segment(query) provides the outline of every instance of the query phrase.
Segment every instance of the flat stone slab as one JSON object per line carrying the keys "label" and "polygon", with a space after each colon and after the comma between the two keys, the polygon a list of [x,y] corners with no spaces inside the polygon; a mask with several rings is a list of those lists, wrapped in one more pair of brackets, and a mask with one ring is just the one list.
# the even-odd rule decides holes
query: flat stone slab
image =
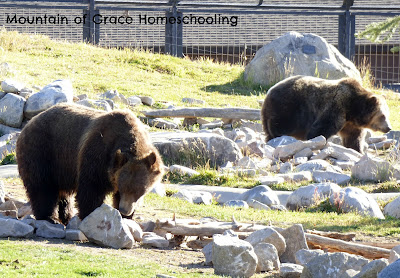
{"label": "flat stone slab", "polygon": [[14,178],[19,177],[18,166],[14,164],[10,165],[4,165],[0,166],[0,178]]}

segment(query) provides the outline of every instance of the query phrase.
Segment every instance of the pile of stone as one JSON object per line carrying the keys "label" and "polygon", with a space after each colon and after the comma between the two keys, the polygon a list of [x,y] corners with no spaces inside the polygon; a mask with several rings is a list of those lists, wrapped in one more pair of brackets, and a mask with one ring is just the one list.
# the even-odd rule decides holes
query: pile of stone
{"label": "pile of stone", "polygon": [[64,102],[69,103],[75,102],[82,105],[107,111],[110,111],[116,107],[116,102],[122,103],[131,106],[135,106],[141,104],[152,106],[155,102],[151,97],[145,96],[134,96],[127,98],[115,90],[111,90],[99,95],[99,99],[95,100],[89,99],[87,95],[80,95],[76,98],[73,94],[73,90],[72,83],[68,80],[57,80],[49,84],[42,88],[37,88],[39,92],[34,92],[34,89],[28,88],[23,84],[11,79],[7,79],[1,82],[2,93],[0,91],[0,123],[13,128],[21,128],[23,125],[23,121],[27,121],[34,116],[56,104]]}
{"label": "pile of stone", "polygon": [[394,247],[390,252],[389,260],[385,258],[369,260],[361,256],[340,252],[332,253],[317,249],[311,251],[308,247],[302,225],[297,224],[286,229],[271,227],[256,231],[243,240],[231,230],[226,231],[223,235],[219,234],[214,235],[211,243],[202,248],[205,256],[205,264],[213,266],[215,274],[236,277],[250,277],[256,273],[274,271],[279,270],[280,277],[335,277],[394,277],[400,266],[399,246]]}

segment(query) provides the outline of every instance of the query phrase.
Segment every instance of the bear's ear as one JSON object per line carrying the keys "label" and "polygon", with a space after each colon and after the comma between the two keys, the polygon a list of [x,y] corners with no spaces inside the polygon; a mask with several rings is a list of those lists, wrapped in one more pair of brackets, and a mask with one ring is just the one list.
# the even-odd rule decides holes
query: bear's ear
{"label": "bear's ear", "polygon": [[115,154],[114,161],[114,167],[118,167],[117,168],[121,167],[128,161],[128,157],[127,157],[126,153],[122,152],[121,149],[118,149]]}
{"label": "bear's ear", "polygon": [[144,158],[144,162],[147,166],[149,168],[154,164],[155,164],[157,157],[155,152],[153,152],[155,151],[151,152],[148,156]]}

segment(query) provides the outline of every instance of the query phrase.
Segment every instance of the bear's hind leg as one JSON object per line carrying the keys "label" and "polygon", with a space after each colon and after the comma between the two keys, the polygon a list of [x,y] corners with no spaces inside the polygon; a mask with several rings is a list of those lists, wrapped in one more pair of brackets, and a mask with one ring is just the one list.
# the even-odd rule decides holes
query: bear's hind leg
{"label": "bear's hind leg", "polygon": [[58,196],[58,192],[51,183],[51,182],[43,180],[39,187],[37,182],[28,181],[24,180],[24,183],[26,187],[28,196],[31,204],[32,210],[34,215],[37,220],[46,220],[52,223],[55,223],[55,219],[57,219],[56,215],[56,211]]}

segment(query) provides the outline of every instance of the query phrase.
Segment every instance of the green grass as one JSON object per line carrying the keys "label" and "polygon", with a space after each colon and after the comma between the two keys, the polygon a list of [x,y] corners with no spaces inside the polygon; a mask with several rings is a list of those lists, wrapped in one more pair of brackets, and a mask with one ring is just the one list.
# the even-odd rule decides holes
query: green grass
{"label": "green grass", "polygon": [[231,65],[223,63],[216,63],[206,59],[195,61],[141,51],[126,49],[106,49],[82,43],[73,43],[54,41],[44,36],[25,35],[14,32],[7,32],[3,30],[0,34],[0,62],[8,62],[15,72],[7,75],[0,75],[0,80],[10,76],[29,86],[44,86],[57,79],[71,79],[76,95],[85,93],[92,96],[110,89],[116,89],[127,97],[134,95],[145,95],[152,96],[157,101],[169,101],[181,106],[191,106],[180,101],[184,97],[191,97],[205,100],[207,106],[219,107],[230,106],[240,107],[244,106],[256,108],[260,106],[256,100],[263,99],[266,89],[246,84],[243,80],[242,75],[244,68],[238,65]]}
{"label": "green grass", "polygon": [[174,173],[170,172],[166,174],[164,178],[167,183],[180,184],[208,185],[211,186],[221,186],[243,188],[252,188],[260,184],[257,178],[245,177],[241,177],[236,173],[226,174],[222,174],[217,171],[213,169],[206,169],[203,167],[198,167],[196,170],[200,173],[192,176],[186,175],[182,175],[178,173]]}
{"label": "green grass", "polygon": [[173,198],[161,197],[149,193],[146,197],[146,204],[156,209],[165,211],[171,213],[171,219],[174,212],[177,217],[191,217],[198,219],[205,217],[213,217],[221,221],[231,221],[233,215],[237,221],[250,222],[254,222],[269,225],[270,220],[273,226],[280,226],[282,227],[289,226],[293,223],[299,223],[303,225],[304,229],[315,229],[323,231],[352,232],[359,232],[367,235],[380,236],[391,236],[396,237],[400,236],[400,220],[388,217],[384,220],[380,220],[375,218],[366,217],[353,213],[338,214],[334,212],[308,211],[289,212],[256,210],[251,208],[244,210],[228,207],[223,207],[216,205],[202,205],[190,204],[179,199]]}
{"label": "green grass", "polygon": [[[61,241],[51,241],[41,240],[37,241],[12,239],[0,239],[0,269],[1,277],[64,277],[68,278],[73,277],[155,277],[157,273],[177,277],[204,277],[204,275],[182,265],[183,272],[178,274],[179,268],[174,265],[162,265],[157,262],[151,249],[135,247],[131,249],[118,250],[107,248],[102,248],[88,243],[66,244]],[[213,269],[207,269],[207,277],[219,277],[211,274]],[[180,250],[166,252],[174,252],[178,257]]]}
{"label": "green grass", "polygon": [[51,247],[38,244],[30,244],[26,241],[1,239],[0,242],[0,271],[3,277],[53,277],[51,276],[63,277],[150,277],[162,272],[169,273],[162,266],[149,262],[144,263],[137,259],[134,260],[124,257],[124,251],[118,251],[122,254],[120,256],[113,250],[106,249],[99,254],[93,254],[82,248],[77,249],[77,247],[71,244],[60,244],[56,247]]}

